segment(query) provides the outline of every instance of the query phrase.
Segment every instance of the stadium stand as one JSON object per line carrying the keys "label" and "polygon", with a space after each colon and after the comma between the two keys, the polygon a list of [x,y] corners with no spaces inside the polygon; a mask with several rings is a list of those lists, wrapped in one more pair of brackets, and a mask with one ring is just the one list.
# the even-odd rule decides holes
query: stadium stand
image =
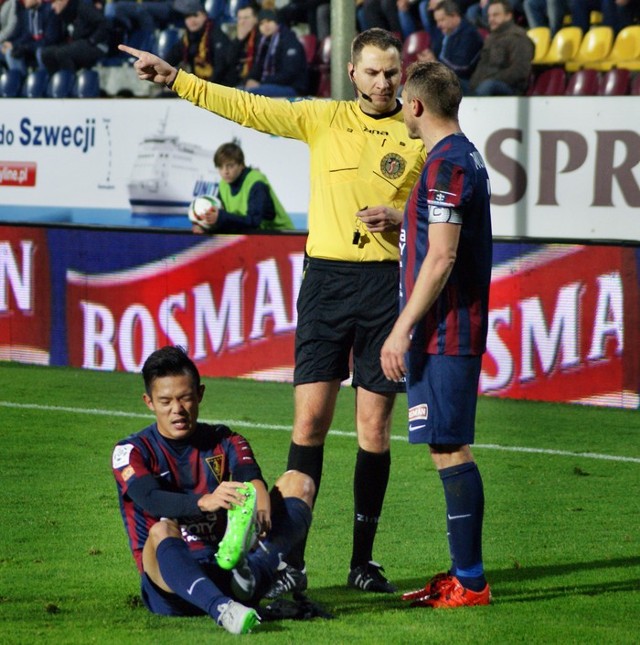
{"label": "stadium stand", "polygon": [[607,57],[599,61],[591,62],[588,66],[601,71],[606,71],[618,66],[625,61],[635,61],[640,60],[640,25],[634,25],[622,28],[615,38],[610,52]]}
{"label": "stadium stand", "polygon": [[406,70],[411,63],[415,62],[419,53],[431,47],[431,37],[428,31],[420,30],[409,35],[403,42],[402,59],[403,77]]}
{"label": "stadium stand", "polygon": [[561,28],[552,39],[548,52],[537,64],[546,66],[563,65],[568,61],[574,58],[580,46],[582,39],[582,31],[579,27],[570,26]]}
{"label": "stadium stand", "polygon": [[318,63],[317,67],[318,73],[317,89],[316,90],[317,96],[327,98],[331,96],[331,74],[330,70],[331,64],[331,36],[326,36],[320,44],[318,55]]}
{"label": "stadium stand", "polygon": [[566,89],[566,73],[562,67],[554,67],[544,70],[534,77],[533,83],[527,93],[528,96],[560,96],[564,94]]}
{"label": "stadium stand", "polygon": [[315,64],[317,53],[318,47],[318,43],[317,38],[314,34],[310,33],[304,34],[298,34],[298,38],[303,46],[307,63],[310,67]]}
{"label": "stadium stand", "polygon": [[72,71],[65,69],[61,69],[52,74],[47,87],[46,96],[49,98],[68,98],[71,96],[75,80],[75,75]]}
{"label": "stadium stand", "polygon": [[98,98],[100,95],[100,87],[98,71],[91,69],[78,70],[72,90],[72,97],[77,98]]}
{"label": "stadium stand", "polygon": [[47,87],[49,82],[49,73],[44,69],[36,69],[28,74],[22,87],[21,96],[25,98],[41,98],[45,96],[47,91]]}
{"label": "stadium stand", "polygon": [[600,83],[600,88],[598,92],[599,96],[623,96],[629,94],[631,74],[630,70],[613,68],[603,74]]}
{"label": "stadium stand", "polygon": [[159,32],[154,46],[155,52],[160,58],[166,59],[171,51],[179,41],[181,38],[181,31],[174,27],[167,27]]}
{"label": "stadium stand", "polygon": [[574,72],[584,67],[591,67],[590,63],[605,59],[611,51],[614,40],[614,33],[612,28],[607,26],[597,26],[589,29],[581,40],[580,46],[575,56],[565,63],[565,68],[567,72]]}
{"label": "stadium stand", "polygon": [[575,71],[570,75],[565,92],[566,96],[597,96],[599,88],[599,72],[592,69],[585,68]]}
{"label": "stadium stand", "polygon": [[13,69],[15,70],[4,70],[0,76],[0,98],[12,98],[19,97],[23,82],[23,76],[20,71]]}
{"label": "stadium stand", "polygon": [[535,47],[534,52],[534,57],[531,64],[535,65],[538,64],[546,55],[548,53],[551,42],[551,32],[549,27],[544,26],[532,28],[527,30],[527,34],[533,42]]}

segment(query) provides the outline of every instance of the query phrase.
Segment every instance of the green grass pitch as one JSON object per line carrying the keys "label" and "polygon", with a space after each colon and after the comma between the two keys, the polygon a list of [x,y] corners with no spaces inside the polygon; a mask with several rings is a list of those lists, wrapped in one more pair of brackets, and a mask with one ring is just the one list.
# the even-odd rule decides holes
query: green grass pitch
{"label": "green grass pitch", "polygon": [[[356,446],[352,420],[353,392],[343,388],[325,453],[324,477],[307,549],[311,597],[336,615],[333,620],[287,621],[264,624],[247,637],[234,637],[217,628],[209,618],[178,619],[153,616],[138,602],[138,577],[122,526],[110,464],[112,445],[152,420],[141,399],[142,381],[138,375],[36,367],[3,362],[0,366],[0,641],[4,644],[59,643],[159,644],[225,642],[246,638],[255,643],[374,643],[639,643],[640,635],[640,421],[639,412],[481,398],[478,413],[476,456],[485,484],[484,562],[495,600],[490,607],[450,610],[407,609],[398,597],[369,594],[346,589],[352,525],[352,475]],[[406,398],[398,399],[393,426],[392,473],[374,555],[402,591],[416,588],[448,564],[442,486],[424,448],[406,444]],[[270,483],[285,467],[293,408],[291,385],[205,378],[206,390],[200,418],[225,422],[249,438]]]}

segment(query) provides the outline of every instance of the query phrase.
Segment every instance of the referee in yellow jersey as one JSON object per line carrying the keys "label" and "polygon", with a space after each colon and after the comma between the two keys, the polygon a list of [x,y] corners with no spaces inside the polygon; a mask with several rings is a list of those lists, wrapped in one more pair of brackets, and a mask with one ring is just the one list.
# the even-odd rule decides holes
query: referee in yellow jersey
{"label": "referee in yellow jersey", "polygon": [[[353,546],[347,585],[361,590],[392,593],[396,588],[384,577],[382,567],[373,560],[373,546],[390,472],[390,425],[395,394],[404,387],[385,378],[380,365],[380,350],[398,314],[399,226],[406,201],[427,157],[421,141],[408,138],[397,96],[401,81],[401,42],[390,32],[373,28],[355,36],[347,69],[357,97],[353,101],[318,100],[291,101],[272,99],[205,81],[172,66],[151,53],[120,45],[120,49],[137,58],[134,65],[139,78],[168,86],[180,96],[198,106],[255,130],[306,142],[310,150],[310,195],[305,273],[298,300],[295,367],[295,418],[287,466],[311,475],[318,491],[322,472],[324,443],[331,423],[341,382],[349,377],[349,356],[353,354],[352,386],[356,389],[355,421],[359,446],[355,463]],[[308,585],[302,544],[282,566],[280,577],[266,594],[270,599],[286,592],[304,591]]]}

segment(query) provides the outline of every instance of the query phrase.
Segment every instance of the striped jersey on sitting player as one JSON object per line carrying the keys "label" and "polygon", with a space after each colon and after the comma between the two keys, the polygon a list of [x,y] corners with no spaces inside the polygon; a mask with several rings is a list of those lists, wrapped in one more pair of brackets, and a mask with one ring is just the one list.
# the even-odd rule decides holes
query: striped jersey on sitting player
{"label": "striped jersey on sitting player", "polygon": [[[129,537],[130,547],[140,571],[142,571],[142,551],[151,526],[163,516],[178,519],[184,539],[193,551],[217,546],[226,529],[226,512],[204,513],[197,507],[197,498],[214,491],[220,482],[230,480],[242,482],[263,478],[247,439],[224,426],[198,423],[195,431],[186,441],[174,441],[161,436],[155,423],[121,441],[115,446],[112,457],[112,467],[117,484],[121,514]],[[129,489],[138,483],[136,498],[139,502],[142,488],[145,508],[135,503],[129,494]],[[141,483],[142,478],[153,477]]]}
{"label": "striped jersey on sitting player", "polygon": [[[481,155],[463,133],[455,133],[438,142],[429,153],[421,175],[410,196],[406,206],[401,233],[401,308],[405,306],[411,294],[420,269],[428,251],[428,227],[446,222],[461,226],[457,258],[446,284],[436,301],[421,321],[417,324],[412,337],[412,347],[430,354],[465,355],[479,355],[485,351],[488,325],[488,300],[492,262],[492,238],[490,212],[490,188],[488,175]],[[406,243],[407,239],[414,241],[411,245]]]}

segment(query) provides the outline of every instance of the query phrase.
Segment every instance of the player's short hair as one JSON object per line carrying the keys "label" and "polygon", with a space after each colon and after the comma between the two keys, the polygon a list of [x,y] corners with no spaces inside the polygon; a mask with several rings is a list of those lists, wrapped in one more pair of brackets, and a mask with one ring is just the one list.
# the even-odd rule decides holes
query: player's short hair
{"label": "player's short hair", "polygon": [[462,92],[459,80],[455,72],[441,62],[415,62],[407,70],[404,88],[407,100],[418,97],[430,112],[439,117],[449,119],[457,119],[459,106],[462,98]]}
{"label": "player's short hair", "polygon": [[214,154],[213,161],[216,168],[222,167],[225,163],[234,162],[244,166],[245,162],[244,154],[240,146],[233,142],[221,144]]}
{"label": "player's short hair", "polygon": [[189,357],[183,347],[179,346],[165,346],[155,351],[148,356],[143,366],[142,371],[145,387],[146,394],[151,396],[152,387],[155,379],[167,376],[189,375],[192,378],[195,389],[200,387],[200,374],[195,364]]}
{"label": "player's short hair", "polygon": [[398,52],[400,57],[402,54],[402,42],[392,33],[381,28],[372,28],[361,32],[357,35],[352,42],[351,51],[351,61],[354,65],[359,61],[362,51],[365,46],[372,46],[384,51],[394,47]]}

